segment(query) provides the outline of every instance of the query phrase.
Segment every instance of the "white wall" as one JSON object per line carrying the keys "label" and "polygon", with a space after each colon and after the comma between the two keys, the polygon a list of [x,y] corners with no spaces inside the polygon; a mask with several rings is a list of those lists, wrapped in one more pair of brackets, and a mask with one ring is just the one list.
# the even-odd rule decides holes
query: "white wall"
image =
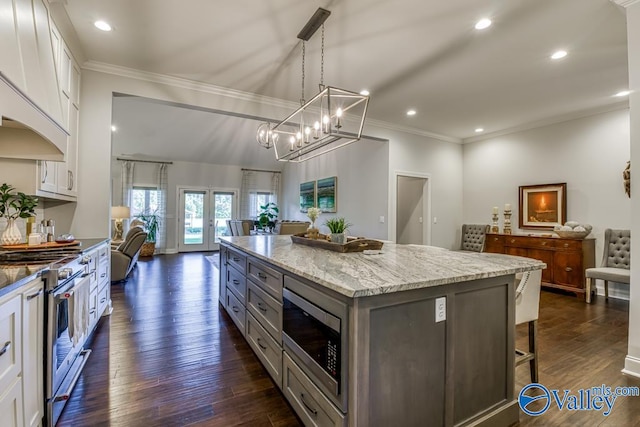
{"label": "white wall", "polygon": [[[404,133],[383,130],[378,136],[385,137],[390,140],[389,178],[389,206],[388,219],[390,240],[395,240],[396,206],[396,173],[400,172],[404,175],[425,175],[429,176],[430,194],[430,213],[425,212],[425,221],[431,221],[431,228],[430,245],[452,249],[457,249],[460,245],[460,230],[462,222],[462,180],[463,172],[462,145],[453,143],[441,141],[431,138]],[[433,219],[437,219],[437,223],[433,223]]]}
{"label": "white wall", "polygon": [[[228,190],[233,189],[239,192],[242,180],[241,167],[232,165],[222,165],[186,162],[175,162],[167,167],[168,181],[166,216],[167,238],[166,253],[177,253],[178,221],[177,223],[178,203],[177,196],[178,188],[183,187],[221,189]],[[141,186],[156,186],[156,180],[155,176],[158,164],[137,162],[134,168],[134,185]],[[121,204],[121,168],[122,162],[112,159],[112,196],[113,204]]]}
{"label": "white wall", "polygon": [[[629,88],[632,92],[630,96],[631,128],[631,163],[637,169],[640,164],[640,1],[636,1],[626,9],[627,16],[629,76]],[[631,295],[629,323],[629,340],[628,355],[625,361],[624,372],[640,377],[640,294],[639,290],[640,276],[640,251],[634,250],[631,254],[631,283],[630,287]],[[631,208],[632,220],[631,225],[632,235],[640,231],[640,175],[636,172],[632,177],[632,197]]]}
{"label": "white wall", "polygon": [[388,194],[387,178],[388,164],[388,143],[369,139],[363,139],[348,146],[299,164],[293,163],[287,164],[283,172],[281,212],[280,219],[299,220],[308,220],[305,213],[300,212],[299,201],[300,183],[337,176],[337,213],[323,213],[316,222],[322,233],[329,232],[323,225],[328,217],[343,217],[353,225],[347,232],[351,235],[383,239],[387,239],[387,225],[379,222],[379,216],[387,216]]}
{"label": "white wall", "polygon": [[[513,211],[512,224],[515,233],[530,233],[539,231],[518,229],[518,202],[520,185],[567,183],[567,219],[593,225],[592,237],[596,237],[596,263],[600,263],[604,228],[631,228],[630,200],[624,192],[622,173],[630,157],[629,110],[622,109],[471,143],[464,145],[464,213],[463,218],[465,223],[491,223],[492,206],[499,206],[501,211],[505,203],[511,203]],[[611,295],[628,296],[628,286],[612,286]],[[503,217],[501,212],[500,226],[502,231]]]}

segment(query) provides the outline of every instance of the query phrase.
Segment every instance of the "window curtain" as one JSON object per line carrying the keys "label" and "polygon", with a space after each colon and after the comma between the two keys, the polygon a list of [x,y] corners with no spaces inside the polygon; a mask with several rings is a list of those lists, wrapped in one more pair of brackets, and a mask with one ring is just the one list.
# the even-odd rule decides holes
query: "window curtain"
{"label": "window curtain", "polygon": [[258,193],[269,193],[269,201],[278,204],[278,197],[280,190],[281,172],[275,172],[246,170],[242,170],[242,180],[240,194],[240,219],[256,219],[259,211]]}
{"label": "window curtain", "polygon": [[157,175],[158,203],[158,208],[156,214],[158,217],[159,222],[156,237],[156,251],[159,253],[165,253],[166,249],[166,207],[168,184],[168,164],[162,163],[158,164]]}
{"label": "window curtain", "polygon": [[121,206],[132,207],[134,176],[134,171],[135,163],[130,161],[124,161],[122,165],[121,178]]}

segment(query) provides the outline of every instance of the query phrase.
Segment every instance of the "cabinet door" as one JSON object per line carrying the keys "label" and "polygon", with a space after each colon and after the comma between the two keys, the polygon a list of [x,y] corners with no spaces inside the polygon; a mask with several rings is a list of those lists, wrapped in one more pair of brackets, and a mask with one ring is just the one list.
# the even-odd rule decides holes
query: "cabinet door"
{"label": "cabinet door", "polygon": [[59,162],[47,161],[38,161],[39,167],[38,166],[39,173],[38,188],[42,191],[53,192],[57,192],[57,179],[58,171],[57,171]]}
{"label": "cabinet door", "polygon": [[55,62],[54,61],[54,47],[52,43],[51,30],[49,23],[49,14],[43,0],[33,0],[33,6],[38,55],[40,66],[39,78],[44,84],[46,104],[42,104],[42,108],[56,121],[61,123],[61,108]]}
{"label": "cabinet door", "polygon": [[17,35],[17,28],[15,20],[13,2],[12,0],[0,0],[0,53],[0,73],[11,81],[17,87],[24,89],[25,85],[23,72],[21,64],[20,54]]}
{"label": "cabinet door", "polygon": [[528,251],[526,248],[522,248],[507,246],[504,253],[510,255],[525,257],[528,257]]}
{"label": "cabinet door", "polygon": [[7,391],[3,390],[0,391],[0,403],[0,411],[3,427],[22,427],[24,426],[22,410],[22,383],[17,377],[15,381]]}
{"label": "cabinet door", "polygon": [[0,304],[0,394],[3,390],[7,390],[10,386],[19,376],[22,369],[22,307],[20,294]]}
{"label": "cabinet door", "polygon": [[14,0],[17,23],[17,31],[20,50],[25,79],[25,85],[21,89],[41,108],[45,111],[48,111],[47,92],[41,71],[40,59],[38,56],[38,50],[33,5],[32,0]]}
{"label": "cabinet door", "polygon": [[548,283],[554,283],[555,279],[554,274],[554,252],[549,250],[528,249],[528,257],[539,260],[547,264],[547,266],[542,272],[542,281]]}
{"label": "cabinet door", "polygon": [[44,290],[44,283],[39,279],[27,286],[22,298],[23,320],[23,398],[25,426],[36,427],[40,424],[44,415],[43,366],[43,360]]}
{"label": "cabinet door", "polygon": [[556,284],[561,285],[574,287],[582,289],[584,287],[583,280],[582,255],[580,252],[556,252],[554,260],[554,279]]}
{"label": "cabinet door", "polygon": [[78,111],[76,107],[66,100],[68,111],[68,129],[70,133],[67,139],[67,149],[65,162],[61,163],[59,162],[57,166],[57,188],[55,192],[66,195],[73,196],[77,196],[77,185],[76,181],[77,173],[77,152],[78,148],[77,143]]}

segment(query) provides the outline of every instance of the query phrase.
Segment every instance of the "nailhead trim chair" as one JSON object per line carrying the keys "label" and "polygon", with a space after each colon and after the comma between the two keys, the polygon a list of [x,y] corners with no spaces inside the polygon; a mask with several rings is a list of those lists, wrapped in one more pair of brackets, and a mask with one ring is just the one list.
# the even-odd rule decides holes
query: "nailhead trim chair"
{"label": "nailhead trim chair", "polygon": [[485,243],[486,234],[491,226],[483,224],[463,224],[462,229],[461,250],[466,251],[483,252]]}
{"label": "nailhead trim chair", "polygon": [[539,304],[542,274],[542,270],[536,270],[523,273],[516,289],[516,302],[515,313],[516,325],[528,323],[529,348],[527,352],[516,349],[516,367],[528,361],[530,368],[531,382],[535,383],[538,382],[537,330],[537,323],[539,312]]}
{"label": "nailhead trim chair", "polygon": [[586,269],[585,273],[586,279],[586,294],[585,296],[587,304],[591,302],[591,293],[595,290],[594,279],[599,279],[604,281],[605,299],[608,299],[608,281],[630,284],[630,253],[631,241],[630,230],[624,230],[606,229],[604,236],[604,246],[602,263],[600,267]]}

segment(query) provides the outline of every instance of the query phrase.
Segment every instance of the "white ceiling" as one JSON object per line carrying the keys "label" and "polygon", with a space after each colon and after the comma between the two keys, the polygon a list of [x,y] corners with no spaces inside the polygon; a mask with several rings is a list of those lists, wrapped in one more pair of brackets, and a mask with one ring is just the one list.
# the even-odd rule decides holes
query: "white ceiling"
{"label": "white ceiling", "polygon": [[[318,7],[325,7],[333,12],[326,22],[325,83],[351,90],[367,89],[372,93],[368,118],[460,139],[476,137],[475,128],[482,127],[490,133],[621,102],[612,95],[628,87],[626,29],[624,11],[608,0],[324,0],[244,0],[222,1],[200,0],[67,0],[65,7],[89,60],[180,77],[296,102],[300,99],[301,50],[296,35]],[[245,127],[251,131],[241,137],[237,118],[224,118],[224,123],[211,125],[221,118],[216,114],[185,110],[177,111],[172,107],[150,104],[134,106],[125,113],[130,124],[119,123],[119,137],[127,140],[129,153],[135,152],[134,143],[160,145],[169,137],[195,145],[187,152],[202,155],[205,147],[215,141],[229,141],[228,131],[243,144],[254,144],[255,122]],[[320,31],[306,44],[307,99],[317,92],[320,63]],[[148,123],[137,119],[137,112],[144,117],[156,113],[151,130],[135,130],[136,139],[125,137],[129,125]],[[108,20],[115,31],[103,33],[91,25],[97,19]],[[494,24],[482,32],[472,28],[480,17],[490,17]],[[246,165],[245,152],[234,153],[227,147],[231,161]],[[569,52],[563,60],[553,61],[548,57],[559,48]],[[185,149],[169,153],[183,160]],[[404,114],[411,107],[418,111],[412,118]]]}

